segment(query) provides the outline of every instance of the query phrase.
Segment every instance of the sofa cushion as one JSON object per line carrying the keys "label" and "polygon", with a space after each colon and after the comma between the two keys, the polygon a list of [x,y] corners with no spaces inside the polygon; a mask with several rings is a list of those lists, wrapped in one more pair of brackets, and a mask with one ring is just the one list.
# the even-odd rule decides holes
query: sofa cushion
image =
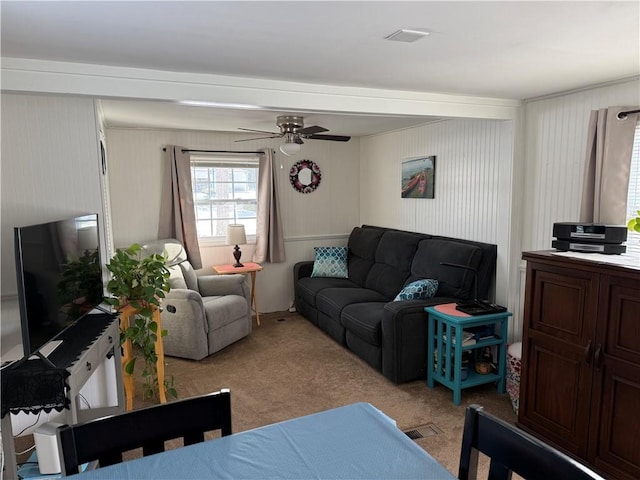
{"label": "sofa cushion", "polygon": [[474,296],[473,288],[474,280],[474,273],[466,269],[448,266],[440,263],[446,262],[469,267],[478,270],[482,257],[482,251],[479,247],[450,240],[434,239],[423,239],[419,244],[411,265],[411,274],[408,280],[409,282],[420,279],[427,278],[437,279],[439,283],[437,296],[461,298],[469,298]]}
{"label": "sofa cushion", "polygon": [[364,302],[346,306],[343,310],[341,316],[341,321],[346,330],[355,336],[373,345],[381,346],[381,326],[385,302]]}
{"label": "sofa cushion", "polygon": [[[372,289],[382,294],[389,300],[393,299],[402,288],[410,273],[411,263],[419,241],[421,237],[418,234],[391,230],[384,233],[379,243],[376,251],[375,262],[367,276],[365,287]],[[433,277],[421,277],[425,278],[435,278]]]}
{"label": "sofa cushion", "polygon": [[349,280],[364,288],[367,275],[375,261],[375,254],[380,240],[385,230],[374,227],[363,228],[355,227],[352,231],[348,243],[349,254],[348,252]]}
{"label": "sofa cushion", "polygon": [[356,287],[357,288],[329,288],[321,290],[316,297],[316,308],[321,312],[335,319],[340,319],[340,315],[344,307],[351,304],[366,302],[388,302],[388,299],[379,293],[373,290]]}
{"label": "sofa cushion", "polygon": [[314,247],[315,257],[311,277],[348,278],[347,259],[347,247]]}
{"label": "sofa cushion", "polygon": [[434,279],[420,279],[422,280],[417,280],[405,285],[395,298],[394,301],[399,301],[421,299],[431,298],[435,295],[438,289],[438,281]]}
{"label": "sofa cushion", "polygon": [[322,290],[329,288],[356,288],[359,286],[347,279],[319,277],[305,277],[298,280],[295,285],[296,295],[300,297],[308,304],[315,307],[316,305],[316,295]]}

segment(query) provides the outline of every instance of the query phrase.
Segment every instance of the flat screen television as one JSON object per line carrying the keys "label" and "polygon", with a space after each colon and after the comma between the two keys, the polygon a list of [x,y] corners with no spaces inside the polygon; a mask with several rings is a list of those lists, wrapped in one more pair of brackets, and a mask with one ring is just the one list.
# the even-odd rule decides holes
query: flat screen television
{"label": "flat screen television", "polygon": [[28,357],[35,353],[62,331],[99,306],[104,296],[97,214],[89,214],[50,222],[14,228],[16,266],[24,357]]}

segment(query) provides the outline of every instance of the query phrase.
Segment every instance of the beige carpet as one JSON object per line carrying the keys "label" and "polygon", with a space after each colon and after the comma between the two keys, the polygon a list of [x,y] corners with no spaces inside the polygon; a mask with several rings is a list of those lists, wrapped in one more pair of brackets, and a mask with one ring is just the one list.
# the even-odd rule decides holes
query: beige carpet
{"label": "beige carpet", "polygon": [[[489,412],[512,423],[516,420],[507,394],[497,394],[494,384],[463,390],[461,406],[452,405],[452,392],[439,384],[431,391],[422,380],[396,386],[351,353],[340,346],[305,319],[295,314],[279,313],[261,316],[261,326],[255,326],[250,336],[201,361],[193,361],[166,357],[166,373],[173,376],[180,398],[227,388],[231,389],[232,399],[233,431],[237,432],[308,414],[356,402],[369,402],[395,420],[402,431],[416,429],[425,436],[415,441],[453,473],[457,475],[458,461],[465,406],[474,403],[482,405]],[[138,387],[135,407],[150,404],[140,399]]]}

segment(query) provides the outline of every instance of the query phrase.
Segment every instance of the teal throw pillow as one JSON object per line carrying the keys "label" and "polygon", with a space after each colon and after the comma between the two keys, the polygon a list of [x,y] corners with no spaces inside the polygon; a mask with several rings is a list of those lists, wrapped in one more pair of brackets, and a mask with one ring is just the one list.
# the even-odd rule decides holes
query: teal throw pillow
{"label": "teal throw pillow", "polygon": [[315,259],[312,272],[311,277],[323,277],[344,278],[348,278],[347,257],[347,247],[315,247]]}
{"label": "teal throw pillow", "polygon": [[416,299],[424,299],[434,297],[438,289],[438,281],[434,279],[422,279],[413,282],[405,286],[395,298],[394,301],[398,301]]}

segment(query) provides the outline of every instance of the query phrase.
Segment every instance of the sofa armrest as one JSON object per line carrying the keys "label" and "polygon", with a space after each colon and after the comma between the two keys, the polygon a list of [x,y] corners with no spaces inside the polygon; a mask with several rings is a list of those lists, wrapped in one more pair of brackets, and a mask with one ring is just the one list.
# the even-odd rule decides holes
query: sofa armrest
{"label": "sofa armrest", "polygon": [[409,300],[387,303],[384,309],[381,328],[382,332],[382,372],[384,376],[397,383],[426,378],[427,342],[428,321],[425,307],[439,304],[455,302],[453,298],[446,297],[434,297],[429,299],[419,300]]}
{"label": "sofa armrest", "polygon": [[294,272],[294,283],[300,279],[306,277],[310,277],[313,271],[314,261],[303,261],[295,264],[293,272]]}
{"label": "sofa armrest", "polygon": [[161,315],[163,329],[167,329],[168,335],[163,339],[165,353],[170,356],[175,356],[197,360],[204,358],[208,355],[208,345],[207,334],[209,329],[204,309],[202,298],[198,292],[186,289],[172,289],[166,296],[162,302],[163,309]]}
{"label": "sofa armrest", "polygon": [[210,296],[239,295],[249,299],[249,292],[245,282],[245,276],[241,274],[231,274],[227,275],[205,275],[197,277],[200,293],[203,297]]}

